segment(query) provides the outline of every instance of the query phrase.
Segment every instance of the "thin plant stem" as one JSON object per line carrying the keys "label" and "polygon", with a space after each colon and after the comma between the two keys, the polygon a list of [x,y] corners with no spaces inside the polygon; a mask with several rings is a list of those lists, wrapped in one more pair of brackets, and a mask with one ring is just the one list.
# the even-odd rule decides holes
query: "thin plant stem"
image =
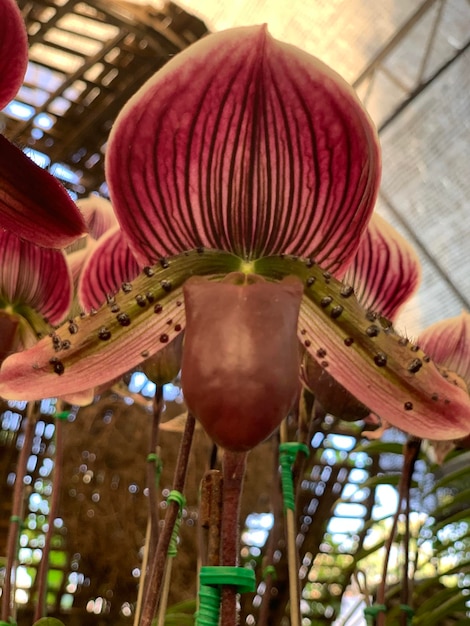
{"label": "thin plant stem", "polygon": [[147,467],[147,485],[149,492],[149,508],[151,524],[151,537],[150,550],[153,552],[158,540],[159,526],[159,498],[158,481],[156,477],[158,470],[158,459],[157,455],[158,445],[159,429],[164,402],[162,385],[157,385],[153,403],[153,416],[149,451],[149,455],[155,455],[153,461],[149,461]]}
{"label": "thin plant stem", "polygon": [[144,594],[144,587],[147,579],[146,575],[150,551],[151,531],[151,517],[149,513],[146,529],[144,551],[142,563],[140,583],[138,589],[137,601],[134,615],[133,626],[139,626],[140,616]]}
{"label": "thin plant stem", "polygon": [[[221,553],[221,560],[222,566],[237,566],[239,561],[239,525],[240,503],[246,466],[247,452],[232,452],[225,449],[223,459],[223,497],[222,520]],[[222,589],[221,612],[221,625],[226,626],[236,626],[238,620],[237,609],[237,588],[232,585],[225,585]]]}
{"label": "thin plant stem", "polygon": [[[140,626],[151,626],[157,607],[161,592],[161,588],[168,551],[174,527],[179,514],[180,508],[178,503],[172,500],[168,504],[166,511],[164,527],[160,533],[156,549],[153,556],[148,576],[148,583],[143,604]],[[185,484],[190,451],[195,427],[195,417],[189,413],[187,419],[180,446],[173,482],[173,490],[183,492]]]}
{"label": "thin plant stem", "polygon": [[[52,492],[50,501],[50,505],[48,527],[45,537],[45,541],[37,578],[38,584],[38,598],[35,611],[34,621],[37,621],[47,613],[47,579],[49,568],[49,559],[52,540],[54,533],[54,521],[57,517],[59,506],[63,467],[63,449],[64,445],[63,436],[63,422],[61,418],[57,418],[55,424],[55,445],[56,449],[55,454],[53,475]],[[60,410],[59,403],[56,407],[57,412]]]}
{"label": "thin plant stem", "polygon": [[[399,517],[401,513],[403,501],[410,489],[413,471],[420,450],[421,440],[411,436],[404,445],[404,460],[403,469],[400,480],[398,492],[399,496],[397,510],[394,516],[391,530],[385,546],[385,554],[382,573],[382,580],[377,592],[377,604],[385,604],[385,597],[386,581],[391,551],[396,533]],[[377,615],[377,626],[385,626],[386,622],[386,614],[382,612]],[[406,578],[403,584],[408,586],[408,572]],[[408,545],[405,545],[405,549],[408,550]]]}
{"label": "thin plant stem", "polygon": [[167,610],[168,598],[170,587],[172,567],[173,562],[174,558],[170,556],[167,560],[164,573],[163,585],[159,607],[158,614],[157,622],[157,626],[164,626],[166,611]]}
{"label": "thin plant stem", "polygon": [[[411,593],[410,562],[409,554],[410,536],[410,489],[413,470],[421,447],[421,439],[410,438],[407,444],[407,454],[409,457],[410,470],[407,474],[406,479],[406,487],[404,496],[405,520],[404,547],[403,582],[401,589],[401,605],[408,606]],[[407,626],[409,617],[404,611],[400,616],[401,626]]]}
{"label": "thin plant stem", "polygon": [[159,504],[158,481],[158,443],[159,429],[164,402],[163,395],[163,385],[157,385],[155,395],[153,401],[153,412],[148,460],[147,467],[147,485],[149,496],[149,512],[148,521],[146,529],[144,551],[136,605],[133,626],[139,626],[140,617],[147,579],[147,570],[149,559],[149,554],[153,553],[158,540],[159,524]]}
{"label": "thin plant stem", "polygon": [[[300,596],[298,571],[299,571],[296,540],[296,524],[295,511],[287,507],[285,512],[286,522],[286,534],[289,581],[289,600],[290,618],[291,626],[300,626],[301,622],[300,609]],[[286,442],[288,437],[286,420],[283,421],[280,431],[282,443]]]}
{"label": "thin plant stem", "polygon": [[11,516],[7,542],[5,575],[2,602],[1,621],[8,622],[9,617],[15,618],[16,612],[14,597],[14,588],[13,579],[17,557],[18,545],[18,541],[24,505],[25,489],[24,477],[26,476],[28,460],[31,453],[32,444],[34,436],[36,420],[36,407],[34,403],[29,403],[27,407],[24,431],[24,438],[17,465]]}
{"label": "thin plant stem", "polygon": [[[269,572],[268,568],[272,567],[274,563],[274,554],[277,547],[283,534],[283,503],[279,477],[278,445],[279,445],[278,437],[273,437],[272,441],[275,448],[273,455],[273,475],[271,504],[274,520],[274,524],[270,532],[263,561],[263,578],[265,583],[265,587],[258,616],[257,626],[269,626],[270,618],[270,609],[273,585],[275,579],[274,570]],[[268,572],[265,576],[264,571]]]}
{"label": "thin plant stem", "polygon": [[212,469],[206,472],[201,482],[201,494],[199,512],[199,520],[201,529],[206,529],[207,547],[207,557],[202,557],[202,563],[211,566],[218,566],[220,563],[220,543],[221,529],[222,507],[223,481],[221,471]]}

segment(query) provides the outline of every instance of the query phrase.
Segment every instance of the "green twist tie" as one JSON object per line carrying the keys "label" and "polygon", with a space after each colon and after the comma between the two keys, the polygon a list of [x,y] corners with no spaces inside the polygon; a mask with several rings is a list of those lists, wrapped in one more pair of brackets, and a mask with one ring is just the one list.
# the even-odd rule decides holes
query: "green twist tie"
{"label": "green twist tie", "polygon": [[199,598],[199,609],[195,616],[196,619],[195,626],[218,626],[220,615],[220,604],[221,586],[227,585],[236,586],[238,593],[249,592],[254,592],[256,588],[256,580],[254,571],[247,568],[233,566],[203,566],[200,571],[199,578],[200,582],[198,598]]}
{"label": "green twist tie", "polygon": [[288,509],[295,510],[294,487],[292,477],[292,466],[299,451],[303,452],[307,457],[309,454],[309,449],[307,445],[299,442],[286,442],[279,445],[279,457],[281,468],[281,478],[284,506],[284,510]]}
{"label": "green twist tie", "polygon": [[200,584],[198,598],[198,610],[195,616],[196,619],[195,626],[218,626],[220,617],[220,608],[221,592],[220,587]]}
{"label": "green twist tie", "polygon": [[412,619],[414,615],[414,610],[408,605],[404,604],[400,604],[399,608],[402,612],[406,613],[407,619],[407,625],[411,625],[412,623]]}
{"label": "green twist tie", "polygon": [[185,497],[180,492],[176,490],[172,490],[166,499],[168,503],[172,501],[176,502],[179,506],[179,510],[178,515],[176,519],[167,553],[169,557],[175,557],[177,553],[177,544],[178,538],[182,515],[182,510],[185,504]]}
{"label": "green twist tie", "polygon": [[262,572],[262,577],[264,581],[269,576],[271,576],[275,581],[277,578],[277,573],[276,569],[273,565],[269,565],[264,568]]}
{"label": "green twist tie", "polygon": [[147,462],[156,464],[155,465],[155,483],[157,488],[159,485],[161,475],[163,467],[163,464],[161,459],[159,455],[155,453],[149,453],[147,457]]}
{"label": "green twist tie", "polygon": [[376,604],[369,607],[364,608],[364,614],[368,626],[374,626],[376,616],[380,613],[386,613],[387,609],[386,605],[382,604]]}
{"label": "green twist tie", "polygon": [[250,592],[254,592],[256,587],[255,571],[247,568],[235,566],[202,566],[200,572],[200,581],[201,585],[218,586],[230,585],[236,587],[239,593]]}
{"label": "green twist tie", "polygon": [[69,412],[67,411],[62,411],[64,412],[55,413],[54,416],[56,418],[63,421],[67,421],[69,416]]}

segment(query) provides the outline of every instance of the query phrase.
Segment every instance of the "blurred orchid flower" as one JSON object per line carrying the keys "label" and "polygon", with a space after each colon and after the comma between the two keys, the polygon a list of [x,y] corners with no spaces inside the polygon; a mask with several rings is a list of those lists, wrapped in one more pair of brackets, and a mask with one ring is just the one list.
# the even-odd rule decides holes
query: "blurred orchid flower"
{"label": "blurred orchid flower", "polygon": [[[0,228],[11,231],[20,237],[41,246],[59,248],[66,246],[86,231],[85,223],[81,214],[64,188],[53,176],[38,166],[18,148],[0,134]],[[15,95],[20,87],[26,70],[28,57],[27,34],[18,6],[14,0],[1,0],[0,5],[0,110],[5,107]]]}
{"label": "blurred orchid flower", "polygon": [[458,316],[440,321],[430,326],[421,333],[419,337],[419,343],[433,359],[439,365],[458,374],[465,382],[470,390],[470,312],[464,311]]}
{"label": "blurred orchid flower", "polygon": [[0,231],[0,363],[10,354],[30,347],[36,343],[41,336],[47,335],[53,331],[53,327],[63,321],[69,311],[72,298],[72,283],[70,271],[63,251],[39,247],[29,242],[20,240],[16,235],[7,231]]}
{"label": "blurred orchid flower", "polygon": [[[470,398],[463,382],[455,376],[444,377],[424,353],[360,306],[351,287],[342,284],[334,277],[343,275],[357,251],[372,212],[379,182],[380,162],[376,132],[351,88],[333,71],[306,53],[270,38],[265,27],[249,27],[211,35],[175,57],[129,101],[114,125],[107,149],[107,178],[111,199],[126,240],[144,272],[132,283],[124,281],[118,294],[109,294],[107,305],[94,314],[64,325],[55,334],[72,345],[66,351],[53,352],[50,338],[5,361],[0,376],[0,394],[6,397],[31,399],[85,389],[131,369],[175,339],[186,328],[182,373],[183,389],[190,408],[217,442],[230,449],[245,450],[268,436],[293,405],[298,393],[298,341],[337,382],[372,410],[410,433],[451,438],[470,432]],[[107,293],[109,276],[104,271],[90,289]]]}

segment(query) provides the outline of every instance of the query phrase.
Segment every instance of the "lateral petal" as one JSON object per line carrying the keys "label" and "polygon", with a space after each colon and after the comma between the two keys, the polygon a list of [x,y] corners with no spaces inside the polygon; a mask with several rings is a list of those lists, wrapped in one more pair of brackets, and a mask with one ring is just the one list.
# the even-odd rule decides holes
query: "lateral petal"
{"label": "lateral petal", "polygon": [[360,303],[366,308],[390,319],[395,319],[401,306],[411,297],[418,287],[421,277],[421,269],[419,259],[411,244],[378,214],[374,213],[366,231],[363,236],[360,246],[343,279],[347,283],[353,286]]}
{"label": "lateral petal", "polygon": [[146,269],[132,284],[124,284],[115,298],[97,312],[65,323],[50,336],[42,340],[29,350],[13,355],[5,360],[0,371],[0,396],[7,399],[28,400],[72,394],[109,382],[131,369],[166,346],[184,330],[184,310],[182,292],[182,284],[193,274],[221,277],[228,272],[240,270],[240,260],[228,253],[209,251],[193,251],[166,260],[161,265]]}
{"label": "lateral petal", "polygon": [[324,267],[337,271],[353,256],[373,208],[379,180],[380,161],[376,131],[350,86],[332,70],[312,56],[270,37],[265,26],[235,29],[208,36],[171,59],[128,103],[115,122],[107,148],[107,176],[113,207],[138,259],[144,263],[200,245],[230,251],[247,260],[280,252],[316,257]]}
{"label": "lateral petal", "polygon": [[421,349],[393,331],[389,324],[382,326],[380,318],[364,310],[357,301],[351,288],[340,283],[327,272],[307,261],[285,257],[272,257],[254,262],[254,269],[257,273],[279,279],[287,275],[296,275],[304,280],[305,290],[299,318],[299,338],[310,355],[341,385],[374,413],[404,431],[422,438],[447,439],[462,437],[470,432],[470,398],[464,381],[458,376],[437,367]]}
{"label": "lateral petal", "polygon": [[3,0],[0,4],[0,110],[4,108],[8,103],[16,94],[22,83],[26,71],[28,56],[28,45],[26,29],[18,6],[15,0]]}
{"label": "lateral petal", "polygon": [[12,231],[23,239],[45,247],[60,248],[64,247],[86,232],[86,224],[81,214],[63,186],[50,174],[37,165],[18,148],[0,134],[0,228]]}

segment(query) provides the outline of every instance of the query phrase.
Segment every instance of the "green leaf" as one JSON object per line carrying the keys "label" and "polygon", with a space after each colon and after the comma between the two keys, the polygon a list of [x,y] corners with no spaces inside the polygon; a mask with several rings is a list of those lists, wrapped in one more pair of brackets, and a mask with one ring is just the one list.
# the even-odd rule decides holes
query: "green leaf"
{"label": "green leaf", "polygon": [[33,626],[65,626],[63,622],[55,618],[49,617],[45,617],[38,620],[38,621],[33,624]]}

